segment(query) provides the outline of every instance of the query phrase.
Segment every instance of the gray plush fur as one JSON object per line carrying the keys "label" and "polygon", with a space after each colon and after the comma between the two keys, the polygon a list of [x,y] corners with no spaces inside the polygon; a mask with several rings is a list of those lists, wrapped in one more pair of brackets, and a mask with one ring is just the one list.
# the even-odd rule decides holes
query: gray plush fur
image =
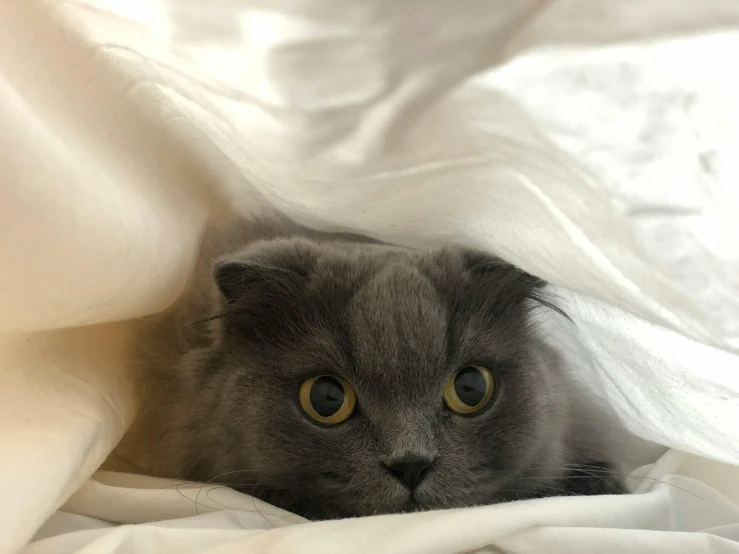
{"label": "gray plush fur", "polygon": [[[557,309],[543,298],[543,282],[496,257],[451,246],[424,251],[377,243],[361,236],[322,234],[285,223],[241,222],[210,234],[199,268],[182,300],[166,314],[144,322],[134,352],[141,372],[141,416],[117,452],[144,472],[163,476],[226,483],[306,517],[317,519],[466,506],[560,494],[621,493],[594,418],[568,378],[559,356],[537,333],[536,311]],[[310,376],[332,373],[349,381],[357,391],[357,409],[349,420],[333,427],[318,426],[303,414],[296,396],[300,383]],[[498,392],[488,409],[473,417],[459,416],[445,407],[442,397],[443,384],[458,367],[476,363],[492,369]],[[385,466],[405,459],[426,459],[432,466],[418,488],[411,492]]]}

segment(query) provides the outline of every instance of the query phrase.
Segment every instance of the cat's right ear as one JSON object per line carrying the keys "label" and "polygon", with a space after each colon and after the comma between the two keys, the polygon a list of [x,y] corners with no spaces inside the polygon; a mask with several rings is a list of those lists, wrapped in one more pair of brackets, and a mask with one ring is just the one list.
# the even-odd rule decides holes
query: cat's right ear
{"label": "cat's right ear", "polygon": [[252,303],[263,304],[268,300],[275,305],[288,301],[302,291],[309,280],[309,275],[316,259],[315,247],[305,241],[294,240],[269,242],[251,247],[248,251],[224,256],[217,260],[213,272],[214,281],[227,305]]}
{"label": "cat's right ear", "polygon": [[[279,267],[273,259],[267,260],[251,258],[226,258],[217,262],[214,268],[213,277],[225,305],[220,318],[228,329],[237,332],[240,341],[245,341],[257,348],[267,347],[287,338],[298,329],[297,321],[301,321],[301,307],[304,303],[302,292],[307,282],[306,277],[288,267]],[[285,325],[286,314],[291,314],[293,326]]]}
{"label": "cat's right ear", "polygon": [[226,258],[217,262],[214,269],[214,280],[226,303],[232,305],[237,302],[252,301],[257,297],[283,298],[298,292],[305,280],[304,275],[289,266],[284,267],[275,264],[283,260],[265,261],[257,259],[240,259]]}
{"label": "cat's right ear", "polygon": [[214,278],[217,286],[227,304],[233,304],[242,296],[247,289],[257,284],[263,278],[260,276],[261,270],[248,262],[238,261],[221,261],[216,264],[214,271]]}

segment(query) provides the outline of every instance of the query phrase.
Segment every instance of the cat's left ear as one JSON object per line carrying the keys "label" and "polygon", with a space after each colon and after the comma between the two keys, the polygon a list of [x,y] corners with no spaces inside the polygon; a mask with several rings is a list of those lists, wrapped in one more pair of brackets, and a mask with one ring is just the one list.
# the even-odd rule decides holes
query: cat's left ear
{"label": "cat's left ear", "polygon": [[485,278],[486,277],[493,277],[507,286],[515,285],[515,288],[523,292],[537,290],[547,285],[546,281],[519,268],[497,256],[479,251],[468,250],[463,253],[465,267],[473,276]]}
{"label": "cat's left ear", "polygon": [[469,273],[476,290],[483,296],[493,299],[495,307],[504,315],[529,301],[553,310],[569,319],[566,313],[549,298],[545,290],[547,283],[544,279],[531,274],[496,256],[478,251],[465,251],[464,256],[465,268]]}

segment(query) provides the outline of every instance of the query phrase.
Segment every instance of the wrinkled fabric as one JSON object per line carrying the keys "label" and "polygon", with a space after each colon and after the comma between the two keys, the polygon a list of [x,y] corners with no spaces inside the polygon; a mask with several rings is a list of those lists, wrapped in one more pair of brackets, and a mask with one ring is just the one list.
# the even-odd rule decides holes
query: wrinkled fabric
{"label": "wrinkled fabric", "polygon": [[[541,551],[658,552],[734,552],[737,536],[727,483],[738,480],[739,455],[739,230],[739,75],[730,63],[739,48],[739,4],[734,0],[547,0],[378,0],[0,0],[0,472],[5,502],[0,507],[0,553],[22,548],[57,509],[35,551],[133,552],[238,551],[291,551],[454,552],[465,550]],[[678,503],[669,485],[644,494],[614,499],[555,499],[470,510],[315,524],[287,525],[265,533],[238,509],[199,515],[177,511],[166,495],[149,494],[126,511],[122,493],[104,505],[72,502],[118,441],[137,412],[125,353],[132,319],[162,310],[179,295],[193,266],[204,225],[228,210],[251,214],[268,201],[304,222],[330,229],[349,229],[412,246],[451,241],[491,251],[548,280],[575,324],[564,331],[580,382],[610,410],[618,427],[642,440],[712,460],[717,469],[691,476],[682,464],[655,474],[662,481],[672,475],[706,502]],[[126,517],[106,518],[117,506]],[[643,455],[626,444],[623,454]]]}
{"label": "wrinkled fabric", "polygon": [[[609,552],[652,553],[739,552],[739,507],[726,497],[695,478],[736,469],[672,451],[653,466],[642,468],[628,479],[633,495],[598,497],[564,497],[458,510],[313,523],[221,486],[201,485],[99,471],[62,509],[46,523],[24,554],[64,554],[77,552],[85,544],[85,553],[191,552],[214,553],[284,553],[401,552],[425,554],[456,552],[584,553]],[[111,528],[107,522],[139,524]],[[86,513],[92,513],[106,521],[95,520]],[[670,474],[677,470],[692,477]]]}

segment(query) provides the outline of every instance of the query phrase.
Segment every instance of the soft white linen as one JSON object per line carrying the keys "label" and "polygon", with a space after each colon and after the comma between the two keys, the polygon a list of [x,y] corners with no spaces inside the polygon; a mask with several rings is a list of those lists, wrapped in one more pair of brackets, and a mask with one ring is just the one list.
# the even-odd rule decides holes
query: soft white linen
{"label": "soft white linen", "polygon": [[[296,517],[228,489],[211,485],[192,485],[164,480],[100,472],[71,499],[65,508],[79,515],[58,512],[40,531],[35,541],[23,554],[72,554],[86,543],[86,553],[138,554],[144,546],[152,552],[252,553],[269,554],[282,553],[403,552],[425,554],[455,552],[580,553],[605,552],[654,553],[739,552],[739,509],[724,497],[692,477],[669,475],[674,470],[700,477],[729,467],[673,452],[666,454],[658,464],[630,480],[637,494],[619,497],[561,498],[460,510],[309,524]],[[116,523],[139,523],[111,530],[108,524],[88,517],[87,512]],[[60,527],[66,529],[66,535],[49,538]]]}
{"label": "soft white linen", "polygon": [[[732,70],[739,47],[739,4],[734,0],[556,0],[375,0],[47,0],[2,0],[0,4],[0,460],[4,501],[0,506],[0,553],[20,548],[95,470],[120,438],[135,413],[123,350],[128,336],[125,320],[160,310],[177,296],[192,265],[203,223],[227,204],[245,212],[255,207],[255,190],[304,220],[362,231],[397,241],[419,242],[449,239],[492,250],[555,283],[592,358],[578,351],[583,382],[609,405],[623,427],[641,438],[727,463],[739,464],[739,187],[739,73]],[[736,511],[705,484],[684,481],[706,502],[677,501],[674,487],[658,485],[656,493],[616,499],[561,499],[476,510],[291,527],[256,537],[238,527],[260,528],[245,516],[221,512],[160,527],[131,527],[47,538],[30,549],[89,553],[215,551],[255,551],[303,552],[325,550],[452,552],[496,543],[505,551],[624,552],[737,552]],[[161,503],[164,517],[184,516],[159,494],[126,509],[120,494],[105,505],[73,502],[65,511],[95,518],[58,515],[46,533],[93,525],[119,506],[127,521]],[[721,465],[725,480],[710,481],[714,469],[696,477],[716,489],[739,475]],[[655,474],[688,473],[681,465]]]}

